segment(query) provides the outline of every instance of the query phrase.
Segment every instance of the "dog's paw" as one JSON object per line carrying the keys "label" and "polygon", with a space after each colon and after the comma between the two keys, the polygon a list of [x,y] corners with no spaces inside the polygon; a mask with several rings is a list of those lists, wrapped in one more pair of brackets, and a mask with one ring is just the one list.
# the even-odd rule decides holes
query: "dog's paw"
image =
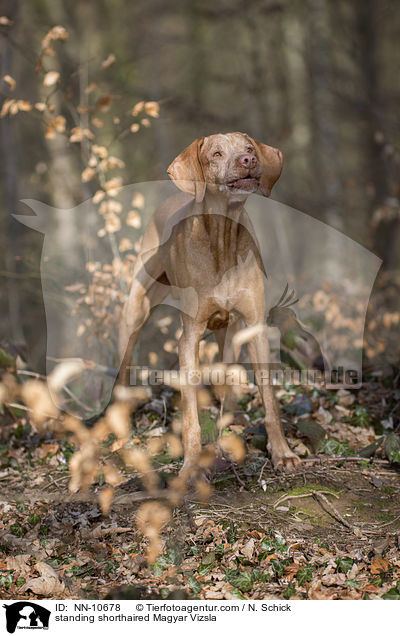
{"label": "dog's paw", "polygon": [[272,462],[275,470],[283,472],[294,472],[300,469],[302,465],[301,459],[294,453],[289,450],[284,453],[280,454],[272,454]]}

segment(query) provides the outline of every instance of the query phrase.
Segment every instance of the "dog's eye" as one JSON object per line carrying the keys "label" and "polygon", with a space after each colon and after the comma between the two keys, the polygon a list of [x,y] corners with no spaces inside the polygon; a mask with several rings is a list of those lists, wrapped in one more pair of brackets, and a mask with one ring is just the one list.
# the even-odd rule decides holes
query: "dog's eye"
{"label": "dog's eye", "polygon": [[254,149],[252,147],[248,147],[247,150],[248,153],[254,152]]}
{"label": "dog's eye", "polygon": [[215,151],[217,152],[214,152],[213,157],[221,157],[222,155],[223,154],[219,151]]}

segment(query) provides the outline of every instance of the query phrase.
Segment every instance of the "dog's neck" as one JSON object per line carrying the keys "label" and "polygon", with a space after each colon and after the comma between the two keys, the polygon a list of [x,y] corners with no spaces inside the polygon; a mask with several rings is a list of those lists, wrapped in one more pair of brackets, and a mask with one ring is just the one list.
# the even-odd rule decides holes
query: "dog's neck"
{"label": "dog's neck", "polygon": [[203,201],[198,207],[201,212],[200,218],[210,243],[211,252],[216,260],[217,268],[221,267],[232,266],[236,264],[238,239],[241,228],[240,218],[243,211],[244,204],[247,197],[243,196],[234,198],[227,193],[213,192],[207,189]]}
{"label": "dog's neck", "polygon": [[227,219],[238,222],[243,209],[244,204],[248,197],[245,195],[233,195],[227,192],[214,192],[207,188],[205,194],[203,204],[203,213],[213,215],[217,217],[224,217]]}

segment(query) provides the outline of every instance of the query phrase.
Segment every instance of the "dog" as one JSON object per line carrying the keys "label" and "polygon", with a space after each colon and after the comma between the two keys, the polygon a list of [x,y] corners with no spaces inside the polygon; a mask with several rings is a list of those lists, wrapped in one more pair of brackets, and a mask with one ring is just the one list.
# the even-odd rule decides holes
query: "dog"
{"label": "dog", "polygon": [[[160,205],[147,226],[135,267],[129,296],[123,308],[119,332],[120,382],[127,385],[127,372],[140,331],[153,309],[170,293],[180,302],[182,330],[178,348],[180,369],[187,374],[199,368],[199,342],[206,328],[214,331],[221,358],[223,351],[227,362],[235,362],[232,353],[232,339],[241,321],[248,327],[264,325],[265,308],[263,264],[244,205],[249,195],[255,192],[268,197],[283,168],[283,155],[279,150],[254,140],[247,134],[235,132],[226,134],[215,134],[195,140],[173,160],[166,172],[181,191]],[[268,437],[268,448],[275,469],[289,471],[297,469],[302,461],[290,449],[285,438],[273,389],[270,383],[261,381],[268,373],[269,346],[265,328],[255,330],[255,335],[248,343],[248,350],[266,412],[265,426]],[[196,387],[187,382],[181,386],[182,438],[184,451],[183,476],[195,469],[201,450],[201,438],[197,407]],[[241,318],[232,324],[231,315]]]}

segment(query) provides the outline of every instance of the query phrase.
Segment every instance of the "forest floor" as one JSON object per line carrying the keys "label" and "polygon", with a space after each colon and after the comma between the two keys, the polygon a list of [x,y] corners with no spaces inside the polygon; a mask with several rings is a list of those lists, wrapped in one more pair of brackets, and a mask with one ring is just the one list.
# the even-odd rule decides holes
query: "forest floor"
{"label": "forest floor", "polygon": [[[87,492],[70,494],[68,461],[75,449],[71,439],[37,434],[22,415],[5,409],[2,418],[2,439],[0,449],[0,593],[3,599],[67,598],[82,599],[124,598],[271,599],[400,599],[400,483],[396,451],[388,444],[387,415],[392,410],[397,390],[392,379],[388,386],[375,379],[358,391],[328,391],[290,387],[279,392],[281,411],[289,443],[304,459],[302,469],[296,474],[276,474],[266,456],[266,443],[258,397],[252,396],[235,415],[233,428],[244,440],[248,454],[240,466],[220,456],[211,475],[212,493],[206,502],[189,491],[183,505],[177,506],[163,532],[163,552],[151,566],[145,559],[146,541],[136,527],[136,510],[150,495],[139,488],[138,479],[125,471],[125,481],[117,487],[109,516],[103,514],[96,497],[103,484],[97,483]],[[155,399],[135,414],[134,431],[136,438],[160,434],[159,399]],[[180,462],[165,453],[156,458],[156,469],[165,483],[179,471]],[[211,407],[202,414],[203,441],[210,441],[217,408]]]}

